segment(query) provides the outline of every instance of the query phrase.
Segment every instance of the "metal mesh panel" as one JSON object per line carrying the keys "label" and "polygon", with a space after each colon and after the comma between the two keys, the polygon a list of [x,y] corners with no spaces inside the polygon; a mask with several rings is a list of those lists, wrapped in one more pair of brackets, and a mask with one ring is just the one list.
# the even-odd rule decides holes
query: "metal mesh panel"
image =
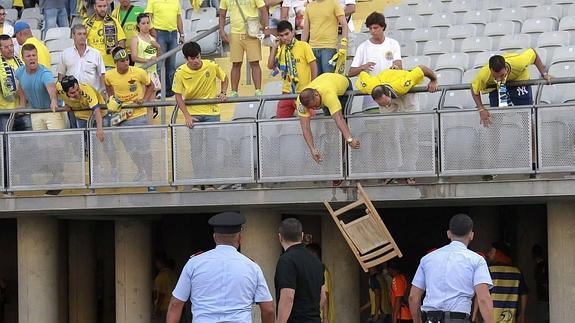
{"label": "metal mesh panel", "polygon": [[90,153],[91,187],[149,186],[162,185],[168,185],[168,134],[167,127],[122,127],[118,128],[104,128],[105,141],[101,142],[97,139],[95,130],[90,130],[89,134],[91,155]]}
{"label": "metal mesh panel", "polygon": [[303,137],[301,128],[298,120],[288,120],[265,122],[259,123],[259,164],[261,182],[278,181],[330,180],[343,178],[343,168],[342,157],[343,149],[341,133],[332,119],[312,119],[311,126],[315,145],[322,155],[323,160],[319,165],[313,160]]}
{"label": "metal mesh panel", "polygon": [[226,184],[255,182],[254,173],[255,123],[243,123],[229,124],[224,123],[210,125],[196,124],[192,130],[184,126],[173,127],[174,175],[174,184]]}
{"label": "metal mesh panel", "polygon": [[506,110],[491,110],[492,122],[491,127],[487,128],[480,124],[478,111],[463,111],[440,114],[441,155],[442,161],[441,171],[442,175],[480,175],[514,173],[528,173],[532,171],[532,152],[531,109],[510,108]]}
{"label": "metal mesh panel", "polygon": [[4,136],[0,134],[0,190],[4,190],[5,187],[4,182],[5,184],[4,167]]}
{"label": "metal mesh panel", "polygon": [[78,188],[86,187],[85,172],[85,151],[84,132],[80,130],[74,131],[52,131],[17,133],[11,133],[7,134],[8,160],[8,183],[10,191],[25,190],[32,190]]}
{"label": "metal mesh panel", "polygon": [[538,116],[538,142],[539,170],[543,172],[556,171],[575,171],[575,117],[573,114],[573,107],[551,107],[549,108],[542,108],[537,110]]}
{"label": "metal mesh panel", "polygon": [[351,132],[361,143],[360,149],[348,149],[349,171],[349,178],[355,179],[362,178],[407,177],[435,176],[435,133],[434,128],[435,114],[419,114],[417,115],[401,115],[395,116],[391,115],[372,117],[349,118],[348,123]]}

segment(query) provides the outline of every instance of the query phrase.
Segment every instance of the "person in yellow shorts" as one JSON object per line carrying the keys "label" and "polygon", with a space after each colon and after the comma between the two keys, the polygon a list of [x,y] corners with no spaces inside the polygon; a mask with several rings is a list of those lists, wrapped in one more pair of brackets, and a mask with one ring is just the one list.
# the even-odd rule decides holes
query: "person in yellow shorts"
{"label": "person in yellow shorts", "polygon": [[473,98],[480,115],[480,122],[487,128],[491,123],[491,115],[483,106],[481,99],[481,93],[489,93],[490,107],[502,107],[510,105],[531,105],[533,101],[531,86],[508,87],[504,84],[508,81],[515,81],[530,80],[528,66],[534,64],[537,68],[542,78],[550,82],[551,76],[545,72],[545,67],[535,49],[530,48],[520,53],[511,53],[500,55],[495,55],[490,58],[488,63],[481,68],[472,82],[471,89]]}
{"label": "person in yellow shorts", "polygon": [[[116,68],[105,73],[105,83],[108,95],[110,96],[108,107],[110,111],[115,114],[112,117],[112,125],[121,127],[130,126],[143,126],[149,124],[149,119],[148,115],[151,114],[151,109],[143,108],[125,109],[117,110],[124,104],[139,104],[152,101],[154,97],[154,87],[148,74],[145,70],[137,67],[129,66],[129,60],[128,55],[125,49],[121,47],[116,47],[111,53],[116,63]],[[147,132],[142,132],[135,136],[132,133],[120,132],[120,138],[128,154],[132,159],[138,170],[132,182],[148,181],[152,181],[152,166],[153,158],[150,150],[151,140]],[[155,189],[153,187],[149,187],[150,191]],[[120,105],[115,109],[112,107]]]}
{"label": "person in yellow shorts", "polygon": [[[217,98],[224,102],[226,99],[226,93],[228,86],[228,79],[225,73],[220,66],[213,61],[201,59],[201,46],[193,41],[183,46],[182,51],[187,63],[180,66],[175,73],[174,80],[173,89],[178,107],[184,116],[186,125],[191,128],[195,122],[216,122],[220,121],[220,108],[217,104],[195,105],[186,106],[185,100],[198,99],[210,99]],[[220,90],[219,95],[217,89],[217,80],[220,80]]]}
{"label": "person in yellow shorts", "polygon": [[348,145],[355,149],[360,148],[360,143],[358,139],[352,137],[351,133],[344,119],[342,110],[347,104],[348,97],[344,95],[346,91],[352,90],[351,82],[346,76],[334,73],[323,73],[316,78],[303,89],[297,99],[296,105],[298,110],[298,114],[304,138],[307,144],[313,159],[318,163],[322,160],[320,151],[316,149],[314,144],[310,121],[312,110],[316,110],[323,108],[325,113],[332,116]]}
{"label": "person in yellow shorts", "polygon": [[[264,37],[269,37],[270,31],[268,24],[268,12],[264,0],[254,0],[250,1],[242,0],[222,0],[220,3],[219,32],[222,40],[230,44],[230,60],[232,64],[231,74],[231,88],[230,97],[237,97],[242,64],[244,55],[246,52],[246,57],[252,71],[252,79],[255,86],[255,95],[264,95],[261,89],[262,77],[262,72],[259,63],[261,59],[261,44],[259,39],[248,35],[246,28],[246,20],[257,20],[259,11],[259,18],[263,32]],[[224,29],[226,17],[228,10],[230,19],[231,31],[229,36]]]}
{"label": "person in yellow shorts", "polygon": [[105,102],[101,94],[89,84],[80,84],[74,76],[69,75],[64,77],[61,81],[56,84],[59,98],[65,103],[64,108],[73,111],[76,118],[78,128],[85,128],[93,112],[96,122],[97,131],[96,134],[97,138],[102,142],[104,141],[103,122],[103,111],[106,106]]}

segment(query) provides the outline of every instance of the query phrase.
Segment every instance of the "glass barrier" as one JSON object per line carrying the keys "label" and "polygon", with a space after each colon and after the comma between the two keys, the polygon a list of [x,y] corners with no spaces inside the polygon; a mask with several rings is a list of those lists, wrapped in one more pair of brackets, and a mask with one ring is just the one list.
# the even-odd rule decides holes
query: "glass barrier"
{"label": "glass barrier", "polygon": [[254,121],[249,122],[221,123],[196,123],[192,129],[182,126],[173,126],[172,140],[174,185],[223,184],[250,183],[255,182],[255,163],[256,125]]}
{"label": "glass barrier", "polygon": [[86,188],[85,165],[85,146],[84,131],[80,129],[68,129],[66,130],[30,131],[22,132],[10,132],[6,133],[7,142],[8,170],[8,187],[9,191],[42,190],[76,188]]}
{"label": "glass barrier", "polygon": [[348,123],[351,132],[360,142],[362,146],[358,149],[348,148],[348,178],[353,179],[410,177],[436,176],[435,145],[435,133],[436,113],[420,113],[418,114],[394,114],[352,117],[348,118]]}
{"label": "glass barrier", "polygon": [[548,107],[538,107],[537,112],[538,155],[539,170],[541,172],[575,171],[575,116],[573,112],[573,106],[552,106]]}
{"label": "glass barrier", "polygon": [[449,176],[458,175],[480,175],[526,173],[532,173],[532,136],[531,107],[527,108],[507,108],[495,110],[490,110],[492,118],[492,125],[487,128],[480,124],[479,114],[476,110],[440,111],[440,137],[441,175]]}
{"label": "glass barrier", "polygon": [[96,129],[89,129],[90,159],[90,187],[94,188],[109,187],[163,186],[169,185],[168,136],[168,126],[134,126],[132,127],[120,127],[104,128],[104,139],[102,143],[96,136]]}
{"label": "glass barrier", "polygon": [[312,120],[311,126],[316,148],[320,151],[323,161],[318,164],[312,159],[308,148],[303,137],[301,128],[298,119],[264,120],[258,122],[259,148],[259,182],[322,180],[336,180],[343,179],[343,142],[341,134],[334,121],[330,118],[318,118]]}

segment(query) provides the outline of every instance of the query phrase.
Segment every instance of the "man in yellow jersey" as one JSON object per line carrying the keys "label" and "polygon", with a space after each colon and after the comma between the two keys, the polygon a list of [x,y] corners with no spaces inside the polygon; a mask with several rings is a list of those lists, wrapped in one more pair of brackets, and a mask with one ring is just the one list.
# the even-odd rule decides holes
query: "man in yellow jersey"
{"label": "man in yellow jersey", "polygon": [[320,75],[310,83],[300,94],[297,99],[297,103],[298,114],[304,138],[307,144],[313,159],[318,163],[322,160],[320,152],[315,147],[311,127],[311,111],[323,108],[324,112],[332,116],[348,145],[355,149],[360,147],[359,139],[353,138],[347,125],[344,119],[342,110],[347,104],[348,97],[344,96],[345,92],[352,89],[351,83],[349,79],[341,74],[329,73],[325,73]]}
{"label": "man in yellow jersey", "polygon": [[[22,21],[20,21],[15,24],[14,29],[14,34],[16,37],[18,44],[22,47],[27,44],[32,44],[36,48],[37,52],[38,63],[44,66],[49,69],[51,68],[51,57],[49,51],[43,42],[34,37],[33,36],[29,24]],[[20,57],[24,57],[22,50]]]}
{"label": "man in yellow jersey", "polygon": [[[145,12],[150,14],[154,31],[155,31],[156,40],[161,48],[161,53],[165,53],[177,47],[179,43],[183,43],[185,38],[185,32],[183,28],[182,15],[180,0],[148,0],[147,6]],[[175,54],[165,60],[166,76],[166,96],[169,97],[173,96],[172,86],[175,70]]]}
{"label": "man in yellow jersey", "polygon": [[130,53],[130,49],[131,39],[136,36],[137,36],[138,32],[136,28],[137,24],[137,17],[139,14],[144,12],[144,8],[137,6],[132,5],[131,0],[119,0],[120,5],[115,8],[111,15],[114,18],[119,22],[121,26],[124,31],[126,38],[126,49],[129,55]]}
{"label": "man in yellow jersey", "polygon": [[[191,42],[184,45],[182,51],[187,63],[180,66],[175,73],[173,87],[177,104],[185,119],[186,125],[191,128],[195,122],[216,122],[220,121],[220,109],[217,104],[203,105],[197,105],[185,106],[185,100],[198,99],[212,99],[217,97],[222,101],[226,101],[226,93],[228,85],[228,79],[224,71],[215,62],[208,60],[202,60],[201,55],[201,47],[196,42]],[[218,95],[217,89],[216,80],[220,80],[220,91]]]}
{"label": "man in yellow jersey", "polygon": [[[380,106],[380,112],[384,113],[397,112],[414,112],[420,110],[417,94],[407,92],[423,80],[424,76],[430,79],[427,88],[429,92],[435,92],[437,88],[437,78],[434,72],[428,67],[421,65],[410,71],[390,69],[386,69],[375,76],[371,76],[365,71],[361,71],[356,82],[356,86],[360,92],[367,94],[371,94],[372,99]],[[390,158],[397,162],[393,167],[399,170],[408,171],[415,171],[417,161],[419,156],[418,131],[418,117],[404,116],[392,123],[387,131],[395,139],[395,133],[399,131],[400,140],[393,139],[389,144],[388,156],[398,156],[395,158]],[[406,178],[404,183],[413,185],[415,182],[415,178]]]}
{"label": "man in yellow jersey", "polygon": [[[3,34],[0,37],[0,51],[1,55],[0,78],[1,89],[0,98],[0,109],[14,109],[20,106],[19,101],[19,97],[17,91],[17,85],[15,72],[19,67],[25,64],[14,54],[14,45],[12,39],[9,35]],[[13,126],[13,130],[19,131],[30,130],[32,129],[31,125],[30,114],[16,114]],[[0,132],[4,132],[6,124],[11,114],[0,114]]]}
{"label": "man in yellow jersey", "polygon": [[109,7],[107,0],[96,0],[94,4],[94,14],[89,17],[83,22],[87,30],[87,39],[88,45],[98,50],[103,58],[106,68],[111,69],[115,67],[115,63],[111,53],[112,50],[117,47],[125,47],[126,36],[120,23],[108,13]]}
{"label": "man in yellow jersey", "polygon": [[97,129],[96,136],[102,142],[104,141],[102,109],[103,111],[106,105],[104,100],[100,93],[90,85],[86,84],[80,84],[74,76],[70,75],[62,78],[62,80],[55,85],[60,99],[64,101],[65,109],[74,111],[78,128],[86,128],[89,119],[93,112],[95,117]]}
{"label": "man in yellow jersey", "polygon": [[532,47],[519,54],[513,53],[492,56],[489,60],[489,63],[483,66],[477,74],[471,85],[471,90],[473,98],[480,115],[480,122],[487,128],[491,123],[491,115],[483,106],[481,99],[481,93],[489,93],[490,107],[503,107],[511,105],[531,105],[533,101],[531,86],[508,87],[504,84],[508,81],[521,81],[530,79],[528,65],[535,64],[542,78],[550,82],[551,76],[545,72],[545,68],[538,54]]}
{"label": "man in yellow jersey", "polygon": [[[140,103],[152,101],[154,94],[154,86],[149,76],[145,70],[137,67],[129,66],[129,62],[128,55],[125,49],[121,47],[113,48],[111,53],[116,63],[116,68],[108,71],[105,76],[105,82],[108,94],[111,100],[121,105],[126,104]],[[150,151],[151,139],[144,131],[136,137],[128,133],[122,132],[120,138],[124,145],[128,154],[138,169],[134,182],[145,181],[151,181],[152,172],[152,166],[153,158]],[[122,109],[118,111],[110,111],[116,114],[112,118],[112,124],[116,126],[140,126],[147,125],[149,121],[148,115],[151,115],[151,109],[143,108],[136,108],[134,109]],[[112,104],[108,104],[109,110],[112,110]],[[149,191],[154,190],[153,187],[148,187]]]}
{"label": "man in yellow jersey", "polygon": [[[297,40],[290,22],[284,20],[277,23],[277,28],[278,36],[274,45],[271,50],[268,60],[268,68],[272,70],[278,68],[284,81],[282,89],[282,94],[291,94],[300,93],[311,81],[317,77],[318,71],[316,59],[310,46],[308,43]],[[296,108],[295,100],[279,100],[277,106],[276,118],[289,118],[293,116]]]}
{"label": "man in yellow jersey", "polygon": [[342,56],[346,55],[348,31],[348,25],[345,18],[344,11],[338,0],[317,0],[307,4],[304,15],[304,27],[301,40],[308,42],[312,48],[318,64],[318,75],[328,72],[334,72],[334,67],[329,62],[337,51],[338,27],[338,22],[342,27],[342,38],[340,44],[340,49]]}
{"label": "man in yellow jersey", "polygon": [[[270,30],[268,24],[268,11],[263,0],[221,0],[220,5],[219,28],[219,33],[223,41],[229,43],[230,47],[230,60],[232,64],[231,74],[231,88],[230,97],[237,97],[243,59],[244,53],[252,71],[252,78],[255,88],[255,96],[264,95],[261,89],[262,77],[262,72],[259,63],[261,59],[261,43],[259,39],[250,36],[246,30],[246,21],[253,20],[257,20],[259,11],[259,18],[263,31],[264,37],[270,36]],[[226,17],[228,10],[229,12],[231,31],[229,36],[224,29]]]}

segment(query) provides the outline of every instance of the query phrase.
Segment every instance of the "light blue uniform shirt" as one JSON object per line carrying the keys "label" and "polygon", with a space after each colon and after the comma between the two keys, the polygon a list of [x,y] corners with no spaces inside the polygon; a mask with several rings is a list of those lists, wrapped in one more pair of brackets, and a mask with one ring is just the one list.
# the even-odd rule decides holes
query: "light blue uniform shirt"
{"label": "light blue uniform shirt", "polygon": [[421,311],[441,311],[460,312],[470,314],[471,310],[472,298],[475,292],[474,287],[480,284],[487,284],[491,289],[492,281],[485,259],[478,254],[470,250],[462,243],[458,241],[452,241],[450,244],[432,252],[422,258],[411,285],[426,291]]}
{"label": "light blue uniform shirt", "polygon": [[197,256],[192,257],[183,268],[182,273],[172,295],[181,301],[191,300],[193,319],[193,323],[214,323],[218,322],[233,323],[252,323],[252,305],[256,303],[273,301],[260,267],[251,260],[237,251],[233,246],[219,245],[216,248]]}

